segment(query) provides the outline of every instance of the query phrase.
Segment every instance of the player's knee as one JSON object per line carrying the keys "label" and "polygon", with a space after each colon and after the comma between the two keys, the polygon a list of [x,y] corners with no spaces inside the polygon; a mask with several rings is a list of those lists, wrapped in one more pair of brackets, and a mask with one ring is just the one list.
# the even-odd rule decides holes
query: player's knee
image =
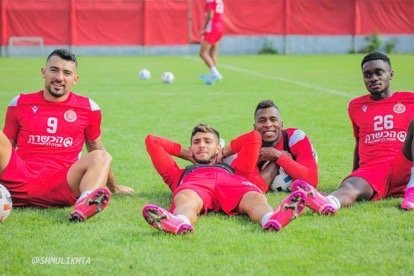
{"label": "player's knee", "polygon": [[184,191],[177,193],[174,197],[174,203],[177,204],[182,204],[186,203],[191,202],[192,196],[192,194],[184,190]]}
{"label": "player's knee", "polygon": [[266,197],[261,193],[252,191],[245,194],[242,199],[239,203],[238,208],[239,213],[244,213],[249,215],[249,217],[255,221],[261,218],[263,214],[262,213],[271,210],[267,210],[268,208],[272,209],[268,205]]}
{"label": "player's knee", "polygon": [[177,206],[182,206],[184,205],[191,209],[196,208],[201,204],[202,204],[202,200],[199,195],[195,192],[191,190],[182,190],[181,192],[177,193],[174,197],[174,205]]}
{"label": "player's knee", "polygon": [[107,151],[103,150],[96,150],[91,152],[90,153],[92,158],[95,163],[98,163],[104,165],[102,166],[109,165],[112,163],[112,157]]}
{"label": "player's knee", "polygon": [[208,50],[204,49],[200,49],[199,54],[200,57],[203,58],[208,57],[209,55],[209,54]]}
{"label": "player's knee", "polygon": [[340,189],[336,192],[340,193],[342,198],[346,199],[348,201],[354,201],[362,199],[369,199],[372,195],[373,191],[370,185],[365,183],[356,183],[349,181],[345,180],[341,185]]}
{"label": "player's knee", "polygon": [[240,202],[241,207],[244,209],[248,209],[249,207],[253,207],[260,204],[265,203],[267,203],[267,200],[264,194],[258,192],[250,191],[245,194]]}

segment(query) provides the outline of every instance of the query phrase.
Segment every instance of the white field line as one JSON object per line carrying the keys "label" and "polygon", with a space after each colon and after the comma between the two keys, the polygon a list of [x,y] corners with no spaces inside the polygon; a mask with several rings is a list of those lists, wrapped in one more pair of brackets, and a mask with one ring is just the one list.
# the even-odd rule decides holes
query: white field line
{"label": "white field line", "polygon": [[[242,68],[227,64],[220,64],[220,68],[221,67],[234,71],[254,76],[261,78],[266,79],[288,83],[312,89],[318,91],[324,92],[330,94],[337,95],[349,98],[351,98],[354,96],[344,91],[331,89],[301,81],[280,77],[277,77],[264,74]],[[185,57],[187,58],[194,61],[198,61],[200,60],[189,56]]]}

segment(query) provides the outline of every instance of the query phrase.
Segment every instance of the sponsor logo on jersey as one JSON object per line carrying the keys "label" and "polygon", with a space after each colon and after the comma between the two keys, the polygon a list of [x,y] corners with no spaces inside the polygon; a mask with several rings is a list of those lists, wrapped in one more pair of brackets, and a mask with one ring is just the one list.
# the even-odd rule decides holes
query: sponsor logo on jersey
{"label": "sponsor logo on jersey", "polygon": [[243,181],[242,184],[246,186],[250,186],[254,187],[254,184],[250,183],[252,182],[247,181]]}
{"label": "sponsor logo on jersey", "polygon": [[398,103],[394,105],[393,110],[395,113],[400,114],[405,112],[406,110],[406,109],[405,105],[401,103]]}
{"label": "sponsor logo on jersey", "polygon": [[64,114],[64,117],[67,122],[72,122],[76,121],[77,117],[77,116],[76,112],[72,109],[67,110]]}
{"label": "sponsor logo on jersey", "polygon": [[366,135],[365,138],[365,144],[372,144],[382,142],[392,142],[398,140],[403,143],[406,137],[406,132],[404,131],[398,131],[400,132],[394,131],[390,131],[384,130],[386,131],[380,131]]}
{"label": "sponsor logo on jersey", "polygon": [[73,142],[73,138],[71,137],[54,136],[48,135],[29,135],[28,144],[39,145],[60,148],[64,147],[65,148],[72,146]]}
{"label": "sponsor logo on jersey", "polygon": [[406,137],[406,133],[405,131],[401,131],[397,133],[397,139],[402,142],[404,142]]}
{"label": "sponsor logo on jersey", "polygon": [[366,112],[368,107],[367,105],[363,105],[362,108],[363,112]]}
{"label": "sponsor logo on jersey", "polygon": [[36,113],[39,107],[40,106],[32,106],[31,108],[34,114],[35,113]]}

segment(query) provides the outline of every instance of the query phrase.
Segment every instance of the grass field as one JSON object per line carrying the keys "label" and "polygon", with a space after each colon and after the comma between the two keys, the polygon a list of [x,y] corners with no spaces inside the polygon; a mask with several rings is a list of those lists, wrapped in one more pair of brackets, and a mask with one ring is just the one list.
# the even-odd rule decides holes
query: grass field
{"label": "grass field", "polygon": [[[219,58],[224,81],[212,86],[204,86],[197,77],[207,70],[197,57],[79,57],[81,79],[74,90],[91,97],[98,103],[103,111],[103,141],[114,160],[114,171],[120,183],[134,187],[136,193],[132,196],[113,196],[110,204],[104,212],[84,223],[77,224],[69,223],[67,218],[70,208],[41,210],[15,208],[8,219],[0,225],[0,274],[118,274],[186,274],[190,275],[251,274],[273,275],[284,274],[353,274],[414,275],[414,212],[403,212],[398,209],[401,199],[390,199],[373,203],[360,203],[349,209],[342,209],[335,217],[322,217],[307,211],[280,233],[264,233],[258,225],[252,223],[244,216],[228,217],[219,213],[201,217],[193,233],[182,237],[163,234],[151,229],[141,216],[141,208],[149,202],[169,207],[170,192],[153,168],[145,150],[144,138],[149,133],[167,136],[188,146],[191,128],[198,123],[205,122],[217,128],[226,141],[252,128],[254,108],[260,100],[271,98],[279,105],[286,127],[299,127],[307,133],[319,155],[320,173],[319,189],[331,193],[352,167],[353,137],[347,114],[347,104],[351,98],[366,93],[360,74],[361,55],[340,55],[310,56],[226,56]],[[6,106],[10,99],[21,91],[32,91],[44,87],[39,71],[45,60],[36,58],[1,58],[0,63],[0,119],[3,123]],[[395,73],[392,89],[397,90],[414,90],[414,55],[390,55]],[[73,257],[85,257],[85,264],[32,264],[32,260],[46,257],[62,258]],[[161,84],[159,77],[167,69],[177,76],[173,85]],[[140,68],[149,68],[153,77],[148,81],[141,81],[136,77]],[[285,194],[268,194],[269,202],[276,207]]]}

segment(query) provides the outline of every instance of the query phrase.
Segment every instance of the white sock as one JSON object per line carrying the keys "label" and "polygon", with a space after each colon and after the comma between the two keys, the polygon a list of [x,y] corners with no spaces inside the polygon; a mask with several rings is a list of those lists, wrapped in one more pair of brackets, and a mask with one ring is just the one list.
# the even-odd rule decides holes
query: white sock
{"label": "white sock", "polygon": [[78,199],[77,199],[76,203],[80,202],[82,199],[89,195],[92,191],[88,190],[87,190],[83,192],[82,192]]}
{"label": "white sock", "polygon": [[407,185],[407,189],[408,188],[414,187],[414,167],[412,167],[411,170],[411,175],[409,181]]}
{"label": "white sock", "polygon": [[338,198],[332,195],[328,195],[327,197],[330,202],[334,207],[337,211],[338,210],[341,208],[341,204]]}
{"label": "white sock", "polygon": [[186,223],[190,225],[191,225],[191,223],[189,219],[189,218],[184,215],[177,215],[175,216],[181,219]]}
{"label": "white sock", "polygon": [[267,223],[269,219],[273,214],[273,212],[269,212],[264,215],[263,216],[261,220],[261,225],[263,226]]}
{"label": "white sock", "polygon": [[220,75],[220,74],[216,66],[214,66],[210,68],[210,72],[215,75]]}

